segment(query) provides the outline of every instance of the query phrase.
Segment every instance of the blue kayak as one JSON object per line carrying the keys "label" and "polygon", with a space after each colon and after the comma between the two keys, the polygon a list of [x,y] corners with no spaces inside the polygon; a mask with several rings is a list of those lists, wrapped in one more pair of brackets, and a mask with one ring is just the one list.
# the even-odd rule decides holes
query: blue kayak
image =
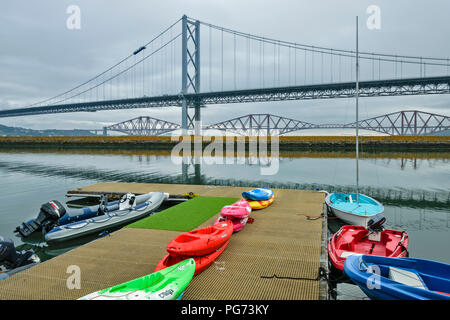
{"label": "blue kayak", "polygon": [[242,195],[244,199],[258,201],[266,200],[270,199],[273,195],[273,191],[271,189],[263,188],[258,188],[247,192],[243,192]]}
{"label": "blue kayak", "polygon": [[369,298],[377,300],[450,300],[450,265],[448,264],[428,260],[412,258],[392,258],[368,255],[361,255],[359,256],[348,256],[344,264],[344,272],[352,281],[360,287]]}

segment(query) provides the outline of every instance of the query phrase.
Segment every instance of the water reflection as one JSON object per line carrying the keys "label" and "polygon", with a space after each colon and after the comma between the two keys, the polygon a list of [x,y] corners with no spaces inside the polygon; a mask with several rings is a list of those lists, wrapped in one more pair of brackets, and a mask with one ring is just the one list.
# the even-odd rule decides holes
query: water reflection
{"label": "water reflection", "polygon": [[[13,157],[8,161],[0,160],[0,168],[6,172],[49,177],[71,178],[79,180],[111,181],[121,182],[183,184],[235,186],[245,186],[298,189],[303,190],[326,190],[330,192],[349,192],[354,190],[352,169],[353,160],[345,158],[341,165],[330,159],[320,159],[321,164],[308,158],[290,159],[280,159],[280,174],[273,176],[258,176],[260,164],[252,164],[251,159],[231,164],[222,164],[204,165],[201,161],[197,161],[193,158],[188,158],[188,162],[177,165],[172,164],[170,157],[164,156],[148,156],[148,164],[136,166],[132,163],[136,160],[142,164],[142,158],[128,158],[131,162],[118,158],[112,163],[110,158],[94,158],[84,162],[80,159],[73,159],[70,163],[64,164],[68,159],[51,159],[54,163],[41,159],[30,159],[25,163],[26,156],[21,158]],[[381,166],[376,166],[367,173],[368,178],[374,180],[373,185],[361,184],[361,192],[377,199],[387,205],[405,206],[417,208],[450,208],[449,177],[447,159],[433,159],[433,171],[436,181],[432,181],[427,173],[426,177],[434,187],[426,188],[421,177],[406,176],[410,181],[401,181],[395,177],[400,168],[390,165],[396,162],[383,162]],[[332,178],[325,171],[333,172],[333,165],[336,170]],[[301,169],[308,177],[300,176]],[[293,182],[302,180],[306,182]],[[402,186],[407,183],[411,185]]]}
{"label": "water reflection", "polygon": [[[12,230],[23,221],[35,217],[41,204],[52,199],[62,200],[68,190],[100,182],[124,182],[237,186],[245,186],[310,190],[326,190],[330,192],[353,192],[355,177],[354,170],[355,164],[353,152],[280,151],[279,172],[273,176],[260,176],[260,168],[272,164],[247,153],[244,157],[230,157],[222,159],[223,164],[206,164],[203,158],[196,158],[194,154],[182,154],[189,160],[185,163],[174,164],[169,150],[69,149],[50,149],[45,150],[33,149],[0,149],[0,202],[0,234],[13,238]],[[407,231],[410,236],[410,252],[412,256],[450,263],[450,253],[447,247],[449,239],[450,221],[450,153],[418,153],[396,152],[372,153],[361,153],[361,191],[385,204],[386,228]],[[44,261],[107,234],[88,236],[84,238],[53,245],[46,245],[41,234],[25,239],[14,238],[19,250],[33,249]],[[365,299],[364,294],[355,286],[344,282],[337,285],[337,299]],[[336,219],[329,219],[330,236],[344,224]]]}

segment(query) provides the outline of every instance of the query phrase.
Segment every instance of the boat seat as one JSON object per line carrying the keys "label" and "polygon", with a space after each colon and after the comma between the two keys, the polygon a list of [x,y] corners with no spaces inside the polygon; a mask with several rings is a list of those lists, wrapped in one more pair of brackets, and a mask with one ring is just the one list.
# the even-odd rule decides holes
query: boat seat
{"label": "boat seat", "polygon": [[393,267],[389,267],[389,279],[410,286],[423,289],[428,290],[419,275],[413,272],[403,269]]}
{"label": "boat seat", "polygon": [[340,257],[345,258],[349,257],[350,256],[358,256],[362,255],[362,254],[349,251],[343,251],[340,256]]}

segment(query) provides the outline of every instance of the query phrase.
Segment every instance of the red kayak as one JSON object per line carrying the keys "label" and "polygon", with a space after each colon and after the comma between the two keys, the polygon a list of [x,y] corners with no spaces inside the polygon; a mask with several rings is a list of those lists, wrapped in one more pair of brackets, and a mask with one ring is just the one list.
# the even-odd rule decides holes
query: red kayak
{"label": "red kayak", "polygon": [[235,233],[243,229],[245,225],[246,225],[248,220],[248,216],[242,219],[238,218],[228,218],[221,216],[216,220],[214,224],[216,224],[224,221],[229,220],[233,223],[233,233]]}
{"label": "red kayak", "polygon": [[384,230],[372,233],[367,229],[361,226],[347,225],[341,228],[338,232],[333,235],[328,244],[328,251],[331,262],[336,268],[342,271],[346,257],[353,255],[371,255],[387,257],[403,257],[407,256],[408,243],[409,243],[408,235],[404,231],[388,230]]}
{"label": "red kayak", "polygon": [[204,228],[184,233],[178,236],[167,245],[167,252],[173,254],[193,256],[202,256],[214,252],[226,243],[230,238],[233,232],[233,223],[229,220]]}
{"label": "red kayak", "polygon": [[200,256],[191,256],[168,254],[159,262],[154,271],[155,272],[173,265],[187,259],[192,258],[195,260],[195,271],[194,276],[200,273],[209,267],[220,255],[225,249],[229,242],[228,240],[222,247],[211,253],[206,255]]}

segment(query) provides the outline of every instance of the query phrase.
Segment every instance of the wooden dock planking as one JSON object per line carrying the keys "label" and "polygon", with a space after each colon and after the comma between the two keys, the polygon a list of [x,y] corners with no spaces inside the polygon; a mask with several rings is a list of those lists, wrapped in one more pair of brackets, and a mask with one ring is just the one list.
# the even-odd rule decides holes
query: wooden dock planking
{"label": "wooden dock planking", "polygon": [[[309,220],[303,215],[318,216],[323,212],[324,193],[312,191],[274,189],[275,201],[269,208],[252,211],[253,224],[249,224],[240,232],[233,235],[227,248],[212,266],[194,278],[182,299],[191,300],[236,299],[240,300],[255,299],[263,299],[313,300],[326,299],[326,281],[317,281],[319,266],[327,266],[324,262],[324,240],[326,224],[324,219]],[[0,299],[76,299],[91,292],[122,283],[153,272],[156,265],[166,253],[165,249],[168,242],[180,232],[162,230],[123,228],[105,237],[96,240],[65,253],[0,282]],[[181,194],[192,192],[205,196],[240,197],[241,192],[250,188],[236,187],[193,185],[121,183],[101,183],[76,189],[80,193],[98,192],[113,193],[146,193],[152,191],[162,191],[171,194]],[[81,289],[67,289],[67,268],[72,265],[79,266],[81,271]],[[204,222],[200,227],[212,224],[216,216]],[[269,278],[275,275],[282,278]]]}

